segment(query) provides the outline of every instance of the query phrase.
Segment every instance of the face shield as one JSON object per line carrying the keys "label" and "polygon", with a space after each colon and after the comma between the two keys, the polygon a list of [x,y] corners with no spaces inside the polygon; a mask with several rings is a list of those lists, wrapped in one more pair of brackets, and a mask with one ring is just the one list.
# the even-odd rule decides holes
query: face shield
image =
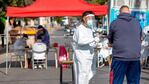
{"label": "face shield", "polygon": [[96,23],[95,16],[92,14],[90,14],[86,16],[87,20],[87,27],[91,29],[97,28],[96,27]]}

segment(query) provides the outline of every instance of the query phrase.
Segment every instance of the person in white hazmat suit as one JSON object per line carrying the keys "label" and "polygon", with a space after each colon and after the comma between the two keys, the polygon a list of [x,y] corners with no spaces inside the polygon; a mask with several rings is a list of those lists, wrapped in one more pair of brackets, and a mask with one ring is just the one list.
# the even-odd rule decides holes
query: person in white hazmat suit
{"label": "person in white hazmat suit", "polygon": [[95,17],[92,11],[87,11],[83,13],[82,18],[82,23],[76,28],[73,36],[73,39],[74,43],[73,41],[74,57],[73,55],[74,61],[75,78],[75,84],[89,84],[90,79],[93,77],[96,71],[96,62],[94,54],[94,47],[95,47],[97,43],[95,43],[99,40],[98,37],[94,38],[93,35],[93,31],[91,30],[95,27],[94,23],[95,25]]}
{"label": "person in white hazmat suit", "polygon": [[143,65],[146,59],[147,56],[148,58],[149,54],[149,26],[146,26],[143,30],[143,38],[144,38],[142,42],[142,48],[141,53],[142,59],[142,63]]}
{"label": "person in white hazmat suit", "polygon": [[100,42],[101,48],[99,52],[98,57],[100,58],[99,62],[103,64],[98,67],[102,68],[105,64],[104,65],[105,61],[104,63],[105,60],[108,61],[109,65],[111,65],[111,61],[110,56],[112,53],[112,48],[110,47],[108,47],[108,39],[105,37],[100,37],[103,39],[100,39]]}

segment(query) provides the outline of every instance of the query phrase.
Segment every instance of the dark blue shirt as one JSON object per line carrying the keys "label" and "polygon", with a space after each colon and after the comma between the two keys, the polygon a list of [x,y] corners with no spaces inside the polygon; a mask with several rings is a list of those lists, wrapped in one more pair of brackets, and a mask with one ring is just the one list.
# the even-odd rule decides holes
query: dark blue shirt
{"label": "dark blue shirt", "polygon": [[40,34],[42,38],[41,37],[41,41],[47,45],[48,47],[50,43],[50,37],[48,31],[46,29],[46,31],[42,36],[39,31],[38,33],[37,31],[37,33],[35,37],[37,40],[37,38]]}
{"label": "dark blue shirt", "polygon": [[141,49],[141,38],[142,32],[141,27],[137,19],[133,18],[130,14],[123,13],[125,14],[120,14],[116,20],[111,23],[110,27],[109,36],[108,34],[109,43],[112,44],[112,54],[113,58],[115,58],[121,60],[130,61],[139,60],[141,55],[140,53]]}

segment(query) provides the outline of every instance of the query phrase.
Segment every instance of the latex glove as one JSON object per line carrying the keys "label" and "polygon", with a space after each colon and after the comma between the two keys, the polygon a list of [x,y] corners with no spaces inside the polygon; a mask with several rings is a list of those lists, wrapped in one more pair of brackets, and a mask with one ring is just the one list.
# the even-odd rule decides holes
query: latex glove
{"label": "latex glove", "polygon": [[95,42],[99,42],[100,41],[99,37],[95,37],[94,40]]}
{"label": "latex glove", "polygon": [[90,43],[89,46],[94,47],[96,47],[96,42],[94,41]]}
{"label": "latex glove", "polygon": [[149,45],[147,41],[142,41],[142,46],[147,47]]}
{"label": "latex glove", "polygon": [[102,48],[102,43],[97,43],[97,48]]}

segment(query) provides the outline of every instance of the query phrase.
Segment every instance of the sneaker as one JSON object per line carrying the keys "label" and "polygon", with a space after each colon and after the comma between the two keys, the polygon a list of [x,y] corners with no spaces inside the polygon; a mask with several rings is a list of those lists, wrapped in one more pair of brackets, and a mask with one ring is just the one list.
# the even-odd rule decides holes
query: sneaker
{"label": "sneaker", "polygon": [[40,68],[38,69],[42,69],[42,65],[37,66]]}
{"label": "sneaker", "polygon": [[34,66],[35,70],[37,67],[38,66]]}

